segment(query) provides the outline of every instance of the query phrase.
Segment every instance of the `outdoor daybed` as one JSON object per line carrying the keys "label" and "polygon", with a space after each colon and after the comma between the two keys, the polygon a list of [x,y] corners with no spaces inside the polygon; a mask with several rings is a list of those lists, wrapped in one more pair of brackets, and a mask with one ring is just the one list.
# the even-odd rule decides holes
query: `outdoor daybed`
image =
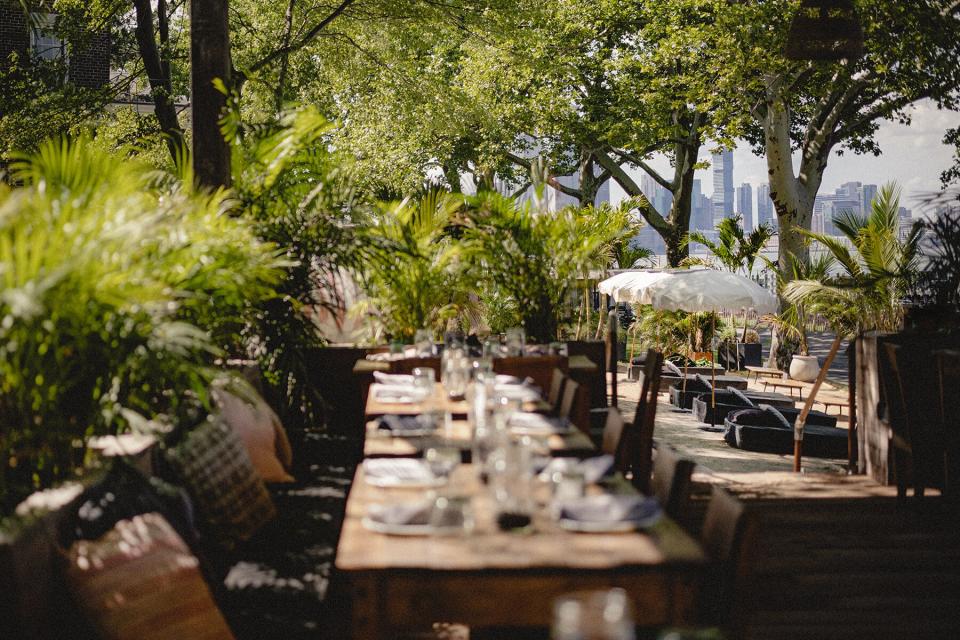
{"label": "outdoor daybed", "polygon": [[[685,391],[681,381],[670,387],[670,399],[672,404],[681,408],[688,409],[692,408],[694,400],[702,394],[706,394],[709,403],[711,390],[715,389],[717,393],[733,389],[729,387],[725,387],[718,377],[715,388],[711,383],[710,378],[697,374],[692,379],[688,378]],[[738,376],[727,376],[737,378],[744,383],[743,390],[737,389],[755,405],[762,403],[786,407],[794,407],[794,401],[784,394],[745,390],[746,379]]]}
{"label": "outdoor daybed", "polygon": [[[800,413],[800,409],[795,408],[793,399],[778,393],[756,392],[745,393],[735,389],[717,390],[712,400],[710,392],[701,393],[692,400],[692,410],[694,415],[700,422],[712,424],[722,424],[731,412],[742,409],[755,408],[759,405],[764,404],[777,408],[781,413],[792,425]],[[837,417],[820,411],[811,411],[808,416],[807,424],[835,427],[837,422]]]}
{"label": "outdoor daybed", "polygon": [[[794,428],[778,409],[762,404],[759,408],[738,410],[731,413],[724,422],[724,439],[730,446],[746,450],[780,454],[788,454],[794,451]],[[828,458],[846,458],[848,454],[848,435],[846,430],[840,428],[808,424],[804,429],[803,444],[803,454],[806,456]]]}

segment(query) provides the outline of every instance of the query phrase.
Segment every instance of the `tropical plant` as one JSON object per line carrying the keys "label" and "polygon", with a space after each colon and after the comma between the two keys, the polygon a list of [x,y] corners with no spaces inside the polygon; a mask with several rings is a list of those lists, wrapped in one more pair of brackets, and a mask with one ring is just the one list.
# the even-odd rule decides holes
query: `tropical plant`
{"label": "tropical plant", "polygon": [[586,276],[591,269],[608,265],[612,246],[629,231],[630,225],[625,213],[611,208],[598,210],[568,208],[554,212],[536,210],[532,201],[521,203],[492,192],[483,192],[472,201],[462,216],[464,248],[475,278],[511,298],[521,316],[520,321],[529,339],[545,343],[558,339],[564,303],[577,278]]}
{"label": "tropical plant", "polygon": [[463,207],[463,198],[437,189],[430,189],[418,199],[409,198],[397,203],[383,204],[377,214],[370,233],[385,247],[367,264],[362,277],[363,287],[368,297],[358,309],[366,312],[386,337],[411,342],[417,330],[427,328],[440,335],[451,321],[461,325],[475,325],[479,323],[479,303],[473,289],[466,284],[460,246],[449,232],[456,213]]}
{"label": "tropical plant", "polygon": [[258,237],[277,246],[286,260],[282,279],[276,284],[278,295],[263,300],[249,326],[235,334],[239,339],[232,347],[237,356],[257,358],[266,383],[266,394],[288,428],[324,425],[324,401],[311,379],[310,351],[327,343],[315,319],[322,314],[339,321],[346,314],[343,292],[350,285],[349,272],[358,270],[377,250],[377,241],[366,234],[370,205],[356,192],[350,163],[326,149],[326,137],[331,127],[313,106],[287,110],[275,121],[254,125],[244,122],[235,96],[221,126],[232,147],[234,185],[240,213],[249,221]]}
{"label": "tropical plant", "polygon": [[787,300],[827,319],[836,332],[851,335],[867,330],[896,331],[901,327],[904,312],[903,299],[918,268],[918,249],[923,230],[922,224],[915,224],[905,238],[900,238],[899,204],[900,190],[895,184],[887,184],[880,189],[868,215],[861,215],[851,211],[841,211],[834,219],[834,225],[843,235],[850,246],[836,237],[805,231],[806,236],[824,247],[840,270],[838,274],[824,277],[800,279],[787,284],[783,292]]}
{"label": "tropical plant", "polygon": [[922,266],[910,288],[910,302],[919,307],[940,311],[960,312],[960,207],[955,206],[942,208],[933,219],[924,222],[924,240],[920,248]]}
{"label": "tropical plant", "polygon": [[[771,356],[776,362],[777,367],[784,370],[789,367],[791,357],[795,354],[809,355],[807,335],[811,317],[805,304],[801,301],[785,301],[779,313],[764,316],[763,319],[771,324],[778,334],[774,351]],[[813,256],[809,262],[804,262],[792,254],[786,257],[787,268],[783,269],[775,262],[766,259],[768,266],[776,276],[777,290],[782,296],[789,283],[793,281],[823,281],[828,277],[835,264],[833,256],[827,253],[822,253]]]}
{"label": "tropical plant", "polygon": [[21,156],[12,164],[12,176],[21,187],[0,190],[0,471],[0,502],[5,511],[32,490],[72,476],[82,461],[88,436],[146,427],[149,423],[173,427],[180,403],[188,395],[205,404],[215,358],[222,354],[216,343],[247,319],[255,303],[271,296],[280,263],[271,244],[260,242],[246,222],[226,214],[230,202],[225,192],[194,193],[184,189],[157,191],[154,172],[134,161],[104,153],[82,139],[45,142],[34,156]]}
{"label": "tropical plant", "polygon": [[755,263],[762,250],[774,235],[773,229],[765,224],[761,224],[748,234],[744,230],[741,224],[742,218],[739,214],[730,218],[725,218],[717,225],[718,237],[716,242],[709,238],[701,231],[695,231],[687,234],[684,241],[685,246],[694,241],[704,245],[714,255],[724,268],[732,272],[743,272],[747,275],[751,275]]}
{"label": "tropical plant", "polygon": [[669,356],[694,352],[712,352],[714,336],[722,336],[729,333],[730,327],[715,313],[691,313],[680,311],[671,311],[656,309],[649,305],[636,305],[636,320],[631,330],[641,337],[641,346],[657,348]]}

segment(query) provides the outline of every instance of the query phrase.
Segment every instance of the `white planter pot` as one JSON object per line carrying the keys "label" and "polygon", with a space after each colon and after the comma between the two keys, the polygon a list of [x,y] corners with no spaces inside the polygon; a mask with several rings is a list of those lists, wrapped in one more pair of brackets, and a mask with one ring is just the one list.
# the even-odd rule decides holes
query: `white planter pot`
{"label": "white planter pot", "polygon": [[793,355],[789,369],[789,375],[791,379],[803,382],[811,382],[815,381],[820,371],[820,365],[816,356],[811,356]]}

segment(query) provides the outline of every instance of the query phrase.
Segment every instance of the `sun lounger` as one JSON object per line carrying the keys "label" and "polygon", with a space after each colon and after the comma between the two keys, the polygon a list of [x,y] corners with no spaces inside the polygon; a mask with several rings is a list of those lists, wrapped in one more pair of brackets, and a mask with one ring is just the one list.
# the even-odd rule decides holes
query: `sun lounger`
{"label": "sun lounger", "polygon": [[[687,379],[686,391],[683,390],[682,381],[675,383],[670,389],[671,403],[681,408],[692,409],[694,399],[702,394],[706,394],[709,402],[709,397],[712,387],[710,378],[698,374],[692,379]],[[753,405],[765,402],[779,406],[792,407],[792,401],[786,396],[782,394],[773,394],[765,392],[758,392],[746,390],[746,380],[737,376],[730,376],[739,378],[744,384],[744,388],[726,387],[722,381],[717,379],[715,388],[717,392],[736,389],[752,401]]]}
{"label": "sun lounger", "polygon": [[[734,411],[746,408],[755,408],[761,404],[765,404],[777,408],[792,425],[801,410],[795,407],[794,399],[782,394],[755,391],[743,392],[733,389],[715,391],[715,397],[716,407],[711,407],[711,393],[702,393],[695,397],[692,404],[692,410],[695,417],[701,422],[705,423],[722,425],[728,414]],[[807,425],[836,426],[837,418],[820,411],[811,411],[808,417]]]}
{"label": "sun lounger", "polygon": [[[746,450],[773,453],[786,455],[794,451],[794,427],[779,410],[766,405],[753,409],[743,409],[732,412],[724,421],[724,439],[730,446]],[[833,427],[807,424],[804,431],[803,452],[804,456],[830,458],[846,458],[848,454],[847,434],[846,430]]]}

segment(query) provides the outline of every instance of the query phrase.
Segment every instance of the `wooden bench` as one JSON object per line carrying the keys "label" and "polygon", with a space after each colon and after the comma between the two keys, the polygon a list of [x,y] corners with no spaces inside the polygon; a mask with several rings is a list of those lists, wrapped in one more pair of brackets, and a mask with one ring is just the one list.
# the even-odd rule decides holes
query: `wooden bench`
{"label": "wooden bench", "polygon": [[766,379],[762,381],[765,392],[768,386],[774,389],[781,388],[788,389],[789,394],[793,397],[793,391],[798,390],[798,397],[802,398],[802,392],[807,386],[803,383],[793,380],[786,379],[776,380],[768,380]]}
{"label": "wooden bench", "polygon": [[843,409],[849,405],[848,399],[836,397],[822,397],[818,395],[816,398],[815,403],[823,404],[824,411],[828,413],[830,407],[837,407],[839,411],[838,415],[843,415]]}
{"label": "wooden bench", "polygon": [[776,368],[748,365],[745,367],[748,372],[748,378],[750,373],[754,374],[756,380],[759,381],[761,375],[762,376],[776,378],[784,378],[784,372]]}

